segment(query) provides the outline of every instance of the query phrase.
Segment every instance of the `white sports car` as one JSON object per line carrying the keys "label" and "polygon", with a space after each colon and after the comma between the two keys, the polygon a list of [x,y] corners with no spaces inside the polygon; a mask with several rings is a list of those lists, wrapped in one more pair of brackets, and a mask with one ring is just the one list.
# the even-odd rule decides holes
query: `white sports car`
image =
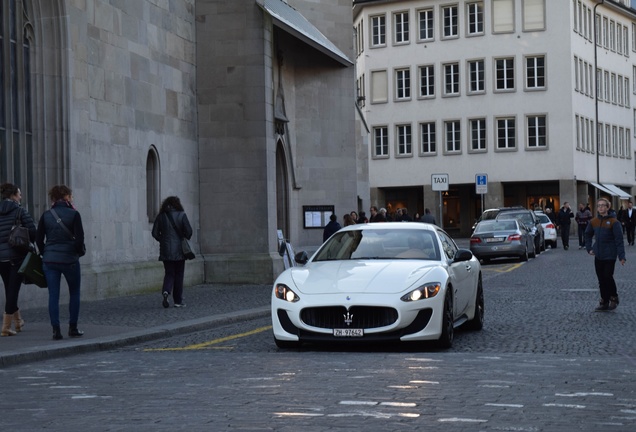
{"label": "white sports car", "polygon": [[272,295],[271,308],[274,338],[278,348],[296,348],[305,342],[363,341],[367,342],[436,340],[440,347],[448,348],[452,345],[455,327],[465,324],[472,329],[481,330],[484,317],[484,300],[480,262],[466,249],[460,249],[446,232],[434,225],[414,222],[391,222],[353,225],[343,228],[329,238],[309,260],[305,251],[296,254],[296,261],[304,266],[293,267],[283,272],[275,281]]}

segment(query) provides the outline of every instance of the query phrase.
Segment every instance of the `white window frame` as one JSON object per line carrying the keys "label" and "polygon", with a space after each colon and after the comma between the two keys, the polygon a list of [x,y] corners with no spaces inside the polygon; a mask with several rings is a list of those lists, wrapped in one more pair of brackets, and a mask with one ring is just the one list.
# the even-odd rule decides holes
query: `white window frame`
{"label": "white window frame", "polygon": [[492,6],[492,12],[491,16],[492,20],[492,31],[494,34],[509,33],[513,33],[515,30],[515,4],[514,0],[491,0]]}
{"label": "white window frame", "polygon": [[[468,153],[482,153],[487,152],[487,119],[484,117],[477,118],[468,118]],[[479,137],[475,138],[475,133],[477,133]],[[477,144],[477,148],[475,148],[475,144]]]}
{"label": "white window frame", "polygon": [[388,90],[388,71],[386,69],[371,71],[371,104],[383,103],[387,103],[389,99]]}
{"label": "white window frame", "polygon": [[466,2],[466,37],[477,36],[481,36],[485,34],[484,1]]}
{"label": "white window frame", "polygon": [[[494,59],[494,64],[495,76],[494,74],[495,83],[494,88],[496,92],[511,92],[516,90],[515,73],[515,57],[500,57]],[[499,62],[504,62],[503,67],[499,68]],[[512,80],[512,86],[509,88],[509,81]],[[499,85],[500,81],[502,84],[501,88]],[[500,78],[501,72],[504,75]]]}
{"label": "white window frame", "polygon": [[386,32],[387,28],[386,23],[386,15],[378,15],[370,16],[371,24],[370,34],[371,48],[386,47]]}
{"label": "white window frame", "polygon": [[523,18],[522,19],[523,24],[522,25],[524,32],[540,31],[544,31],[546,28],[545,0],[523,0],[522,9]]}
{"label": "white window frame", "polygon": [[[524,82],[526,90],[545,90],[547,86],[546,81],[547,76],[546,69],[546,55],[529,55],[524,58],[525,72],[526,76]],[[535,85],[528,85],[531,79],[535,80]],[[538,59],[542,60],[543,64],[539,66],[537,64]],[[534,60],[534,64],[530,65],[528,64],[530,60]],[[542,80],[542,85],[536,84]]]}
{"label": "white window frame", "polygon": [[394,72],[395,82],[395,101],[404,101],[411,100],[411,79],[410,68],[396,68]]}
{"label": "white window frame", "polygon": [[409,157],[413,155],[412,144],[412,124],[397,124],[395,128],[396,139],[395,140],[396,146],[395,153],[396,157]]}
{"label": "white window frame", "polygon": [[517,151],[517,122],[515,116],[499,116],[494,119],[495,129],[494,131],[495,135],[495,151],[501,152],[512,151]]}
{"label": "white window frame", "polygon": [[[434,8],[427,8],[423,9],[417,9],[418,27],[418,40],[422,42],[426,42],[433,41],[435,36],[435,29]],[[425,36],[423,39],[422,34],[423,30],[425,32]],[[422,25],[424,20],[425,24],[424,29]],[[423,14],[425,19],[423,19]]]}
{"label": "white window frame", "polygon": [[437,154],[437,135],[436,124],[435,120],[430,122],[422,122],[419,124],[420,138],[420,156],[432,156]]}
{"label": "white window frame", "polygon": [[[418,92],[419,98],[435,98],[435,65],[422,65],[418,66]],[[423,88],[427,90],[426,92],[423,92]],[[423,74],[424,70],[427,73]]]}
{"label": "white window frame", "polygon": [[459,37],[459,4],[453,4],[451,5],[443,5],[440,10],[441,16],[441,40],[455,39]]}
{"label": "white window frame", "polygon": [[[373,127],[373,158],[376,159],[389,158],[389,137],[388,133],[389,129],[387,125],[382,125]],[[380,143],[377,141],[380,140]]]}
{"label": "white window frame", "polygon": [[[443,88],[442,95],[445,97],[455,97],[460,96],[460,72],[459,63],[455,62],[442,64],[443,74]],[[448,69],[451,68],[452,70]]]}
{"label": "white window frame", "polygon": [[457,154],[461,154],[461,120],[447,120],[443,122],[444,126],[444,154],[449,155]]}
{"label": "white window frame", "polygon": [[[526,115],[526,150],[546,150],[548,147],[548,115],[543,113],[541,114],[530,114]],[[542,121],[544,124],[537,124],[537,121]]]}
{"label": "white window frame", "polygon": [[394,41],[394,45],[402,45],[410,43],[409,11],[398,11],[393,13],[393,25],[394,29],[393,33]]}
{"label": "white window frame", "polygon": [[[485,64],[485,59],[472,59],[467,61],[467,94],[471,95],[480,94],[484,94],[486,91]],[[482,70],[474,69],[474,66],[478,66],[479,64]],[[473,88],[473,84],[477,83],[476,88]]]}

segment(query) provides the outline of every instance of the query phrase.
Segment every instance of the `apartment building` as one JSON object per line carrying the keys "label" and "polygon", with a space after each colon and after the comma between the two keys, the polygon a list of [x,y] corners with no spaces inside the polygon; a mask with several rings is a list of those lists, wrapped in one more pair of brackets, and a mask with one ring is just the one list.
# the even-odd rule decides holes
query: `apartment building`
{"label": "apartment building", "polygon": [[[518,204],[530,208],[559,208],[562,203],[593,202],[599,195],[611,197],[616,207],[633,196],[636,173],[634,139],[636,119],[636,13],[629,1],[553,0],[487,0],[479,1],[425,0],[403,1],[362,0],[353,2],[356,51],[358,103],[370,129],[369,172],[371,203],[389,209],[408,208],[410,215],[430,207],[449,231],[467,235],[483,208]],[[445,186],[431,181],[440,177],[449,179]],[[475,184],[478,174],[487,184]]]}

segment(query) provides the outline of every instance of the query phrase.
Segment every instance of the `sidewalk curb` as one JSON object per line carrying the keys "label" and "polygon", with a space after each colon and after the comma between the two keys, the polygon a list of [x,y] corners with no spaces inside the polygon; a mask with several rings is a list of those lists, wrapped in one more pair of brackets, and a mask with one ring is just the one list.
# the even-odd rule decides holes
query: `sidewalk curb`
{"label": "sidewalk curb", "polygon": [[79,339],[66,339],[62,342],[40,346],[36,346],[21,352],[11,351],[0,354],[0,368],[21,364],[84,353],[109,350],[135,344],[218,327],[238,322],[267,317],[271,312],[270,306],[257,308],[217,315],[153,327],[148,329],[138,330],[116,335],[85,340]]}

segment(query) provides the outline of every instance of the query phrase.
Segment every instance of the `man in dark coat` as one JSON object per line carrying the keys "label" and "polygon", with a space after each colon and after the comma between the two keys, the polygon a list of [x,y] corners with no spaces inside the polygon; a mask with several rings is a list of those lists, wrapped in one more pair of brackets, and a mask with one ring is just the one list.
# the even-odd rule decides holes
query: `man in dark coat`
{"label": "man in dark coat", "polygon": [[339,230],[341,229],[341,225],[337,222],[337,217],[336,215],[332,213],[330,217],[330,221],[325,227],[323,231],[323,242],[327,240],[328,238]]}
{"label": "man in dark coat", "polygon": [[630,246],[634,246],[634,237],[636,225],[636,209],[633,209],[633,202],[630,200],[627,205],[627,209],[624,210],[621,221],[624,228],[627,234],[627,239]]}
{"label": "man in dark coat", "polygon": [[569,239],[571,220],[575,217],[568,202],[565,202],[563,206],[560,210],[557,216],[557,226],[560,228],[564,251],[569,249]]}
{"label": "man in dark coat", "polygon": [[436,222],[435,218],[431,213],[430,209],[429,208],[425,208],[425,214],[421,217],[420,221],[425,223],[436,224]]}

